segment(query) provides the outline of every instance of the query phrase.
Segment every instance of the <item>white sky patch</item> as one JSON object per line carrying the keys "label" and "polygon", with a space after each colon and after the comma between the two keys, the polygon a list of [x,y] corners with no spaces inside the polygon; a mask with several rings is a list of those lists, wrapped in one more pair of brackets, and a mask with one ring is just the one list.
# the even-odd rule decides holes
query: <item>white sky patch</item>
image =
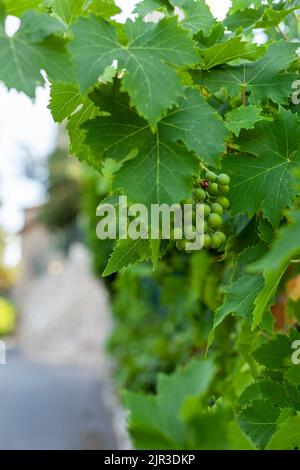
{"label": "white sky patch", "polygon": [[24,164],[29,155],[35,159],[44,159],[54,148],[56,143],[57,127],[54,123],[47,107],[49,100],[49,88],[38,88],[35,102],[31,101],[25,94],[19,93],[14,90],[7,91],[5,87],[0,85],[0,200],[2,204],[0,208],[0,222],[8,231],[13,232],[20,229],[22,222],[22,208],[38,204],[43,196],[43,187],[38,183],[24,177],[22,171]]}
{"label": "white sky patch", "polygon": [[7,17],[5,21],[5,31],[8,36],[11,37],[17,32],[20,27],[21,23],[20,19],[14,16],[7,16]]}

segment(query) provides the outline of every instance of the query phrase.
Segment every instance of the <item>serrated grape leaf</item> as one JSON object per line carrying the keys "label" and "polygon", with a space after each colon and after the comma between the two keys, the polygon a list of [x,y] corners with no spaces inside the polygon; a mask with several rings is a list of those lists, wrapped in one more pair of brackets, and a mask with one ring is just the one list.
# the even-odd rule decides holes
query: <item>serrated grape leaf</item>
{"label": "serrated grape leaf", "polygon": [[214,317],[213,326],[208,339],[208,347],[212,344],[214,337],[215,329],[230,315],[239,316],[246,319],[251,323],[255,300],[262,291],[264,287],[265,283],[264,279],[262,275],[252,275],[247,273],[246,269],[249,263],[253,263],[256,259],[261,257],[263,248],[261,245],[257,245],[246,249],[240,254],[236,268],[236,269],[232,284],[222,287],[225,294],[224,302],[215,312]]}
{"label": "serrated grape leaf", "polygon": [[238,10],[232,14],[230,11],[223,23],[230,31],[239,30],[244,30],[250,27],[256,23],[261,17],[265,8],[260,8],[256,9],[252,8],[248,8],[242,11]]}
{"label": "serrated grape leaf", "polygon": [[69,154],[77,157],[80,161],[84,161],[98,171],[102,169],[102,154],[97,153],[93,154],[89,146],[85,144],[86,134],[86,130],[82,127],[85,121],[95,118],[99,113],[98,109],[88,97],[81,95],[79,89],[76,85],[61,83],[60,82],[51,84],[51,98],[49,108],[55,121],[60,123],[67,119],[67,128],[70,140]]}
{"label": "serrated grape leaf", "polygon": [[217,404],[213,407],[207,410],[203,410],[199,405],[199,400],[196,396],[187,400],[183,408],[182,416],[188,427],[190,436],[189,441],[189,448],[200,450],[226,450],[230,448],[231,438],[228,431],[229,423],[232,419],[232,410],[220,404]]}
{"label": "serrated grape leaf", "polygon": [[250,321],[254,305],[255,300],[263,288],[264,282],[262,276],[255,276],[248,274],[244,274],[239,280],[235,281],[232,285],[225,288],[226,299],[224,303],[220,308],[216,310],[214,318],[214,329],[222,323],[227,316],[231,314],[243,317]]}
{"label": "serrated grape leaf", "polygon": [[90,0],[89,4],[88,5],[88,10],[96,15],[100,15],[103,19],[108,19],[117,14],[120,13],[120,9],[115,3],[113,0]]}
{"label": "serrated grape leaf", "polygon": [[39,8],[42,4],[42,0],[1,0],[5,8],[7,15],[18,16],[20,16],[25,12],[32,9],[41,9]]}
{"label": "serrated grape leaf", "polygon": [[286,17],[298,8],[299,7],[295,7],[290,9],[275,10],[271,8],[266,8],[261,19],[255,24],[255,28],[265,28],[277,26],[286,19]]}
{"label": "serrated grape leaf", "polygon": [[[192,193],[192,175],[198,171],[197,158],[189,151],[199,152],[199,157],[217,167],[219,158],[219,152],[223,152],[226,130],[224,125],[214,109],[209,106],[195,89],[186,89],[186,97],[179,101],[179,107],[170,112],[158,125],[156,134],[152,133],[147,122],[136,113],[130,106],[126,93],[120,93],[118,85],[113,84],[101,87],[90,96],[101,110],[111,114],[107,116],[100,116],[84,125],[87,130],[87,141],[95,154],[102,154],[104,158],[114,158],[119,161],[125,161],[132,150],[137,149],[137,156],[125,162],[115,178],[114,187],[123,191],[129,198],[131,202],[143,203],[148,206],[154,203],[177,203]],[[178,142],[183,141],[186,147]]]}
{"label": "serrated grape leaf", "polygon": [[102,164],[101,160],[102,154],[93,154],[88,146],[85,142],[86,138],[86,130],[81,126],[87,121],[96,117],[99,112],[98,108],[86,97],[81,97],[81,108],[69,117],[67,128],[70,139],[70,146],[69,151],[71,155],[75,155],[79,160],[85,162],[100,172]]}
{"label": "serrated grape leaf", "polygon": [[262,218],[260,218],[259,221],[258,233],[260,240],[261,240],[267,244],[270,245],[274,239],[274,232],[269,222]]}
{"label": "serrated grape leaf", "polygon": [[184,146],[162,139],[158,133],[149,140],[148,145],[143,148],[143,153],[132,159],[125,162],[117,174],[114,181],[114,187],[116,190],[120,189],[128,197],[131,202],[141,203],[145,205],[149,208],[153,204],[175,204],[188,197],[192,192],[193,184],[192,175],[197,173],[198,167],[198,162],[190,152],[188,152]]}
{"label": "serrated grape leaf", "polygon": [[256,8],[260,7],[261,3],[261,0],[232,0],[232,6],[230,11],[233,13],[240,10],[243,11],[248,8],[252,6],[252,5]]}
{"label": "serrated grape leaf", "polygon": [[253,383],[246,388],[239,399],[239,403],[242,407],[246,407],[250,405],[258,400],[262,400],[267,401],[272,405],[276,406],[280,409],[289,408],[293,409],[295,404],[291,400],[288,391],[285,386],[280,383],[270,379],[262,379]]}
{"label": "serrated grape leaf", "polygon": [[[243,89],[250,94],[249,99],[250,104],[256,104],[267,99],[270,99],[279,104],[286,102],[287,97],[291,96],[293,90],[292,85],[297,76],[289,73],[282,73],[295,59],[295,52],[297,45],[287,42],[282,41],[270,45],[268,50],[264,57],[253,63],[249,63],[233,66],[224,66],[219,69],[215,69],[210,71],[198,72],[198,81],[213,92],[217,92],[221,87],[226,87],[230,96],[234,96],[240,93]],[[195,79],[197,79],[197,73],[194,73]]]}
{"label": "serrated grape leaf", "polygon": [[288,336],[280,334],[266,343],[262,345],[254,351],[253,355],[257,362],[271,370],[278,370],[286,368],[288,364],[292,365],[291,361],[292,351],[292,342]]}
{"label": "serrated grape leaf", "polygon": [[82,104],[81,96],[78,88],[76,85],[61,83],[53,83],[51,86],[51,100],[49,106],[54,120],[59,123],[63,122],[67,118]]}
{"label": "serrated grape leaf", "polygon": [[58,17],[67,25],[68,25],[75,21],[77,17],[81,15],[84,7],[86,3],[86,0],[51,0],[51,4],[52,12]]}
{"label": "serrated grape leaf", "polygon": [[45,14],[29,11],[22,18],[21,26],[17,33],[11,37],[7,36],[3,30],[0,31],[0,79],[5,83],[8,88],[15,88],[16,90],[25,92],[29,97],[34,97],[36,86],[43,85],[44,81],[40,73],[41,69],[45,70],[50,79],[57,81],[72,82],[74,78],[73,64],[66,48],[65,40],[59,37],[53,36],[54,33],[64,33],[64,27],[60,22]]}
{"label": "serrated grape leaf", "polygon": [[224,64],[228,63],[237,59],[242,59],[252,61],[259,59],[265,52],[265,48],[245,41],[239,36],[231,38],[230,39],[222,43],[214,45],[206,49],[200,51],[203,63],[202,66],[203,70],[208,70],[218,66]]}
{"label": "serrated grape leaf", "polygon": [[297,366],[293,366],[288,369],[285,373],[285,377],[289,382],[291,384],[297,387],[299,387],[300,385],[300,368],[297,364]]}
{"label": "serrated grape leaf", "polygon": [[293,173],[300,163],[300,143],[294,136],[299,134],[300,126],[297,116],[282,108],[273,122],[264,121],[257,123],[254,130],[244,131],[240,134],[238,142],[241,152],[249,153],[244,155],[231,155],[224,161],[224,169],[232,178],[231,203],[231,210],[234,215],[246,213],[251,217],[257,212],[262,210],[265,218],[269,220],[273,227],[277,227],[282,218],[283,210],[291,205],[297,194],[294,187],[296,183]]}
{"label": "serrated grape leaf", "polygon": [[143,17],[154,11],[161,10],[164,6],[163,1],[157,0],[146,0],[139,2],[136,6],[133,12]]}
{"label": "serrated grape leaf", "polygon": [[265,314],[273,299],[277,291],[280,282],[284,274],[285,270],[280,268],[279,270],[265,270],[263,274],[264,280],[265,280],[263,289],[258,295],[255,300],[254,305],[255,307],[253,311],[252,318],[252,330],[256,329],[262,322]]}
{"label": "serrated grape leaf", "polygon": [[[118,43],[116,28],[99,17],[91,15],[87,18],[81,18],[71,27],[75,39],[70,46],[76,61],[79,82],[82,90],[85,91],[97,82],[98,78],[113,61],[118,60],[119,68],[126,70],[123,80],[123,88],[129,93],[132,103],[141,115],[147,119],[154,126],[164,112],[174,104],[177,97],[183,93],[183,88],[178,74],[174,67],[198,62],[198,56],[192,40],[184,30],[178,26],[176,18],[165,18],[157,24],[151,23],[144,23],[140,18],[133,22],[128,20],[125,26],[125,32],[129,41],[126,46]],[[160,83],[168,83],[168,87],[162,87]]]}
{"label": "serrated grape leaf", "polygon": [[241,428],[251,439],[258,447],[264,449],[267,444],[276,430],[276,426],[280,411],[278,407],[270,403],[266,400],[256,400],[255,402],[245,409],[239,414],[238,421]]}
{"label": "serrated grape leaf", "polygon": [[186,92],[186,97],[180,100],[178,109],[172,111],[162,120],[160,125],[163,130],[164,135],[173,140],[181,139],[189,150],[193,151],[209,165],[219,167],[220,160],[219,156],[225,149],[225,144],[227,133],[223,122],[218,114],[196,90],[189,88]]}
{"label": "serrated grape leaf", "polygon": [[[277,425],[282,423],[286,416],[299,411],[300,400],[300,395],[298,389],[287,382],[282,384],[270,379],[262,379],[247,387],[242,394],[239,400],[240,405],[245,408],[240,414],[239,421],[241,427],[252,439],[258,446],[264,448],[276,430]],[[260,419],[257,423],[257,429],[255,429],[254,419],[260,415]],[[268,412],[263,408],[268,403]]]}
{"label": "serrated grape leaf", "polygon": [[[183,141],[188,150],[192,151],[209,165],[217,167],[221,164],[219,156],[225,149],[226,131],[225,126],[217,112],[205,100],[195,89],[186,89],[185,97],[179,100],[178,106],[171,111],[167,115],[158,125],[158,131],[163,141],[167,140],[172,142]],[[99,117],[93,122],[87,123],[88,135],[88,141],[95,152],[104,152],[104,157],[109,156],[121,160],[128,155],[133,148],[141,148],[146,147],[153,138],[148,124],[131,108],[126,94],[120,94],[118,90],[112,91],[110,87],[102,87],[101,90],[95,92],[92,96],[93,101],[104,111],[111,113],[110,117]]]}
{"label": "serrated grape leaf", "polygon": [[211,360],[194,361],[188,365],[185,369],[180,369],[172,375],[167,377],[162,375],[159,376],[157,396],[145,396],[130,392],[126,392],[125,398],[126,404],[130,411],[129,424],[129,429],[135,445],[136,449],[173,449],[184,448],[187,438],[186,428],[181,417],[181,411],[187,399],[194,396],[200,397],[205,395],[215,374],[215,368]]}
{"label": "serrated grape leaf", "polygon": [[280,424],[276,432],[275,432],[267,446],[267,450],[299,450],[300,446],[300,413],[295,416],[290,417]]}
{"label": "serrated grape leaf", "polygon": [[184,14],[184,19],[180,20],[183,27],[189,30],[194,34],[195,34],[201,31],[206,35],[208,35],[215,23],[215,20],[208,6],[204,0],[169,0],[172,5],[180,8]]}
{"label": "serrated grape leaf", "polygon": [[139,262],[148,260],[151,256],[151,252],[149,240],[145,240],[140,238],[141,239],[135,240],[130,239],[124,240],[118,240],[116,244],[107,266],[104,271],[102,275],[104,276],[108,276],[125,268],[133,265]]}
{"label": "serrated grape leaf", "polygon": [[265,118],[261,115],[262,109],[261,107],[253,105],[249,105],[247,106],[242,106],[231,111],[226,114],[226,124],[228,129],[232,132],[238,137],[242,129],[253,129],[255,124]]}
{"label": "serrated grape leaf", "polygon": [[254,271],[271,270],[285,269],[284,268],[289,262],[293,256],[299,255],[300,251],[300,212],[293,211],[290,216],[292,223],[289,224],[280,229],[278,237],[275,241],[271,249],[267,254],[267,255],[257,262],[250,268]]}

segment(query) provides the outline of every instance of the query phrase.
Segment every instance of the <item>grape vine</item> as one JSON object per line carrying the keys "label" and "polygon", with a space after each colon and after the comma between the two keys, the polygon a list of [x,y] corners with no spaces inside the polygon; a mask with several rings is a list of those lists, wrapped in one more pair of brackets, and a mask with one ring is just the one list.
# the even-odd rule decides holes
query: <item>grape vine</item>
{"label": "grape vine", "polygon": [[[136,449],[300,449],[300,367],[295,346],[300,339],[300,147],[299,63],[300,31],[299,0],[264,1],[234,0],[225,20],[217,22],[204,0],[144,0],[137,5],[135,19],[120,25],[114,17],[120,11],[111,0],[0,0],[0,80],[7,86],[34,97],[37,86],[43,85],[46,73],[51,89],[50,109],[55,121],[66,125],[70,140],[70,153],[97,171],[100,179],[106,177],[107,199],[113,203],[118,195],[126,195],[130,203],[140,203],[150,208],[152,204],[202,204],[205,217],[204,250],[186,253],[186,240],[179,240],[175,227],[170,240],[117,240],[104,270],[104,276],[116,275],[112,298],[117,322],[110,346],[120,365],[119,382],[127,387],[125,401],[130,413],[129,429]],[[11,38],[4,32],[7,15],[17,15],[21,21],[20,29]],[[153,22],[148,15],[154,11],[160,13]],[[191,235],[196,228],[192,224],[187,231]],[[258,29],[263,35],[263,41],[257,39]]]}

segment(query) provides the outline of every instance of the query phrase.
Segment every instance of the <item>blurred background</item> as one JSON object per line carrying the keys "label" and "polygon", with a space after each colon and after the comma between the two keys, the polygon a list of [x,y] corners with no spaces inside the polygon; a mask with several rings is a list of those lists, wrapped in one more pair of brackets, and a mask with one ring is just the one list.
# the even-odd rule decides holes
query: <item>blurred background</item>
{"label": "blurred background", "polygon": [[[193,314],[193,306],[197,299],[182,293],[178,284],[178,298],[171,298],[167,283],[162,287],[166,266],[162,265],[155,278],[150,267],[142,265],[125,274],[102,281],[100,276],[112,247],[111,241],[101,242],[96,237],[96,208],[108,191],[107,183],[109,176],[103,177],[69,155],[69,143],[65,129],[54,124],[48,109],[49,87],[38,88],[34,102],[22,94],[0,85],[0,336],[7,348],[6,366],[0,366],[0,449],[122,449],[130,446],[125,429],[125,414],[116,390],[124,386],[139,390],[154,390],[157,370],[170,372],[178,361],[190,356],[202,338],[196,338],[192,323],[183,326],[178,316],[184,308]],[[224,17],[231,1],[208,1],[216,17]],[[131,14],[136,1],[116,1],[123,11],[118,20],[123,21]],[[13,35],[19,26],[17,17],[9,17],[6,26],[7,33]],[[149,330],[144,339],[144,348],[140,346],[141,324]],[[113,364],[107,350],[117,359],[118,367]],[[168,309],[172,309],[173,318],[166,318]],[[205,337],[209,324],[201,332]],[[164,317],[163,329],[159,320]],[[193,267],[188,265],[187,270],[192,272]]]}

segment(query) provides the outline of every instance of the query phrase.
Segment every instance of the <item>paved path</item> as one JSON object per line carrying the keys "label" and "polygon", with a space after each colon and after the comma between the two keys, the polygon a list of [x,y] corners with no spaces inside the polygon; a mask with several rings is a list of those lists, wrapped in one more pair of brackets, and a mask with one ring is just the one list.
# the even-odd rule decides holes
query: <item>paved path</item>
{"label": "paved path", "polygon": [[89,371],[75,367],[54,367],[32,363],[23,358],[17,349],[9,351],[6,366],[0,366],[0,450],[25,450],[104,449],[115,449],[115,440],[109,424],[109,420],[101,399],[101,385],[96,377]]}

